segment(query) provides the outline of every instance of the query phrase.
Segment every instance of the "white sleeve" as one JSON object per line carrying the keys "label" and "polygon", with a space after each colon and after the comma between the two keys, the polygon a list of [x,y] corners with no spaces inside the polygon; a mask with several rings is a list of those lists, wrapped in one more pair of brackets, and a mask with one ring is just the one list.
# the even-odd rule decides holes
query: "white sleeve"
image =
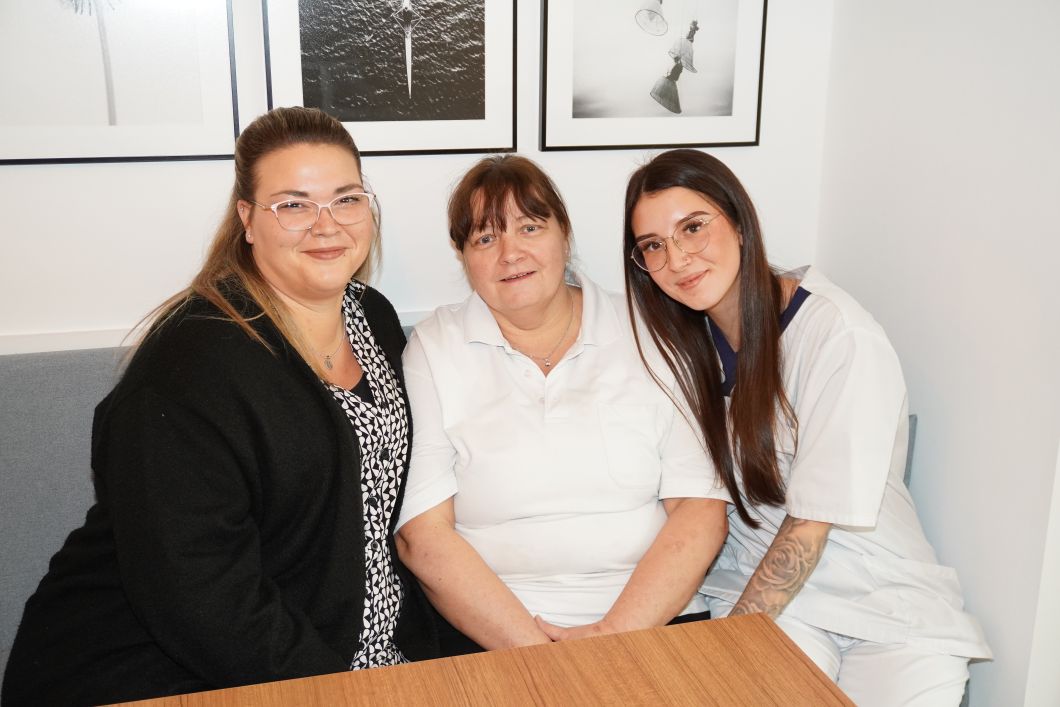
{"label": "white sleeve", "polygon": [[720,479],[701,439],[701,434],[688,422],[693,419],[679,387],[675,384],[673,393],[676,403],[669,406],[671,413],[670,428],[660,447],[661,461],[661,478],[659,494],[660,499],[677,498],[705,498],[722,500],[731,504],[732,500]]}
{"label": "white sleeve", "polygon": [[905,386],[897,356],[882,332],[857,329],[845,331],[824,343],[808,363],[812,367],[799,393],[795,408],[798,425],[798,444],[788,480],[786,510],[789,515],[804,519],[861,527],[875,527],[891,463],[896,434],[904,408]]}
{"label": "white sleeve", "polygon": [[441,404],[427,356],[420,338],[414,330],[402,356],[406,388],[413,417],[411,454],[404,498],[395,531],[407,522],[456,494],[457,484],[454,470],[456,452],[445,431]]}

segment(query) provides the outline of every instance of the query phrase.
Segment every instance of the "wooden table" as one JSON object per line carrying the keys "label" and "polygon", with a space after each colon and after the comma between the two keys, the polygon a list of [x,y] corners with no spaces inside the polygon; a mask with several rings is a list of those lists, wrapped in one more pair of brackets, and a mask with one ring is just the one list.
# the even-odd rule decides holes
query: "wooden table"
{"label": "wooden table", "polygon": [[760,614],[670,626],[642,631],[415,663],[401,666],[335,674],[170,697],[125,704],[146,707],[294,707],[307,706],[504,705],[812,705],[854,705],[767,616]]}

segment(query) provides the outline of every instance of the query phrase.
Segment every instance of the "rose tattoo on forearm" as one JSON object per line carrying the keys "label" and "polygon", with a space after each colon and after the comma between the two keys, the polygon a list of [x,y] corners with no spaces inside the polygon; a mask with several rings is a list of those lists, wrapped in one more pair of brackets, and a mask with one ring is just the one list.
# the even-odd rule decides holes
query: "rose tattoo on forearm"
{"label": "rose tattoo on forearm", "polygon": [[729,615],[734,616],[751,613],[764,612],[776,619],[802,587],[817,565],[825,546],[830,524],[800,519],[787,516],[781,525],[770,547],[752,576],[739,600]]}

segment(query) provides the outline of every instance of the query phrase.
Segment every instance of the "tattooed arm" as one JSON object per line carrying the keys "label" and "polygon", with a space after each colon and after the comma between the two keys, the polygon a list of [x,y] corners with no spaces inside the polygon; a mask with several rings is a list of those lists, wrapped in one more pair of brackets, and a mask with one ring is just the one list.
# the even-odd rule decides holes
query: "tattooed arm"
{"label": "tattooed arm", "polygon": [[800,590],[815,568],[823,552],[831,523],[805,520],[789,516],[785,518],[768,550],[753,574],[740,598],[729,615],[733,616],[759,612],[765,612],[775,619]]}

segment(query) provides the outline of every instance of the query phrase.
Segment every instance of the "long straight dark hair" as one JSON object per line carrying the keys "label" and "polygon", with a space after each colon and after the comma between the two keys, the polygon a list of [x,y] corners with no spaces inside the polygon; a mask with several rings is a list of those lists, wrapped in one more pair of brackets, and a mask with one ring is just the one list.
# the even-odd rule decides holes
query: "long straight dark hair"
{"label": "long straight dark hair", "polygon": [[[697,150],[677,149],[659,155],[632,174],[626,191],[623,247],[627,303],[631,320],[639,313],[651,337],[674,376],[703,435],[710,456],[743,521],[755,526],[736,484],[734,453],[739,465],[747,501],[753,504],[781,505],[785,499],[785,490],[778,466],[775,441],[777,410],[794,426],[798,423],[783,390],[781,377],[780,312],[782,298],[779,281],[766,260],[758,218],[751,199],[735,175],[718,159]],[[742,237],[739,273],[740,348],[729,414],[731,421],[731,443],[716,349],[703,312],[693,310],[667,296],[629,256],[635,244],[631,215],[643,195],[679,186],[696,192],[716,206]],[[647,367],[647,362],[639,336],[636,342]]]}

